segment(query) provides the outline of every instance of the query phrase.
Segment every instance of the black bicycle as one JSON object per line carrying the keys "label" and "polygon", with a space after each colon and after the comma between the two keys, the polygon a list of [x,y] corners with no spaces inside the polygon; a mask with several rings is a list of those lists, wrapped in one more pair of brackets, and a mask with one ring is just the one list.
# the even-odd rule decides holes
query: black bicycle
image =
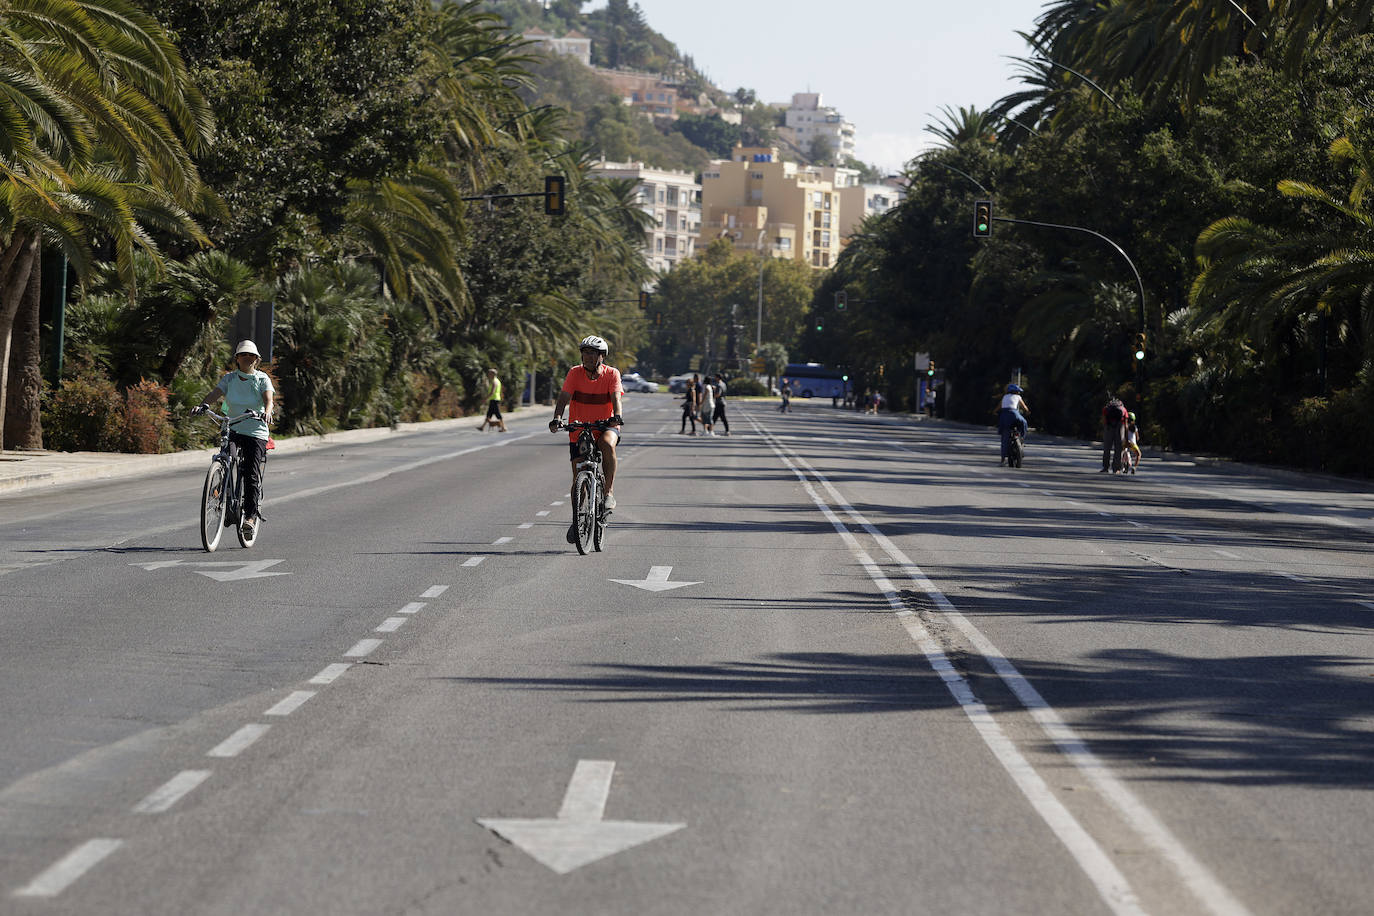
{"label": "black bicycle", "polygon": [[575,430],[580,432],[576,441],[577,462],[572,494],[572,506],[574,542],[580,554],[585,555],[591,549],[601,552],[606,523],[611,511],[605,507],[605,481],[602,456],[593,432],[617,428],[609,420],[591,422],[573,421],[559,424],[558,429]]}
{"label": "black bicycle", "polygon": [[208,552],[214,552],[218,545],[225,527],[234,526],[241,547],[251,548],[259,537],[261,529],[261,518],[251,527],[246,535],[241,514],[245,482],[237,446],[230,438],[230,424],[249,418],[262,419],[264,415],[255,411],[247,411],[235,417],[197,408],[192,415],[204,415],[218,422],[220,426],[220,450],[213,456],[203,486],[200,515],[200,532],[203,548]]}

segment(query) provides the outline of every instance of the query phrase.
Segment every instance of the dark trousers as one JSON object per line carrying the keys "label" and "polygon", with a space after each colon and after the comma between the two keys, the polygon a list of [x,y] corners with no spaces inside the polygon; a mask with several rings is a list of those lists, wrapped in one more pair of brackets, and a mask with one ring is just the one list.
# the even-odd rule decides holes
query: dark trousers
{"label": "dark trousers", "polygon": [[1125,424],[1116,424],[1104,426],[1104,443],[1102,457],[1102,469],[1116,471],[1121,470],[1121,455],[1125,446],[1126,436]]}
{"label": "dark trousers", "polygon": [[680,433],[685,431],[688,421],[690,420],[693,433],[696,431],[696,409],[691,403],[684,403],[682,414],[682,422],[680,426]]}
{"label": "dark trousers", "polygon": [[243,488],[242,518],[251,519],[257,517],[262,493],[262,482],[267,452],[266,441],[249,436],[231,432],[230,437],[232,443],[237,447],[240,472]]}
{"label": "dark trousers", "polygon": [[726,433],[729,431],[729,426],[725,411],[725,406],[723,402],[717,401],[715,405],[712,417],[712,423],[718,422],[722,424]]}

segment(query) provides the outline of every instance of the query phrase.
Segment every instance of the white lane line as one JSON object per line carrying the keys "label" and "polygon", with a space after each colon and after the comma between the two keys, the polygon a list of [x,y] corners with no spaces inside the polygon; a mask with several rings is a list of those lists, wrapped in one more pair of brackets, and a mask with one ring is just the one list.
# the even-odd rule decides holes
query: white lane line
{"label": "white lane line", "polygon": [[383,643],[381,639],[360,639],[351,649],[344,653],[344,657],[364,657],[368,655]]}
{"label": "white lane line", "polygon": [[566,501],[562,500],[556,500],[552,502],[551,501],[550,505],[555,507],[564,505]]}
{"label": "white lane line", "polygon": [[1284,571],[1278,570],[1274,570],[1274,573],[1279,576],[1283,577],[1296,582],[1307,582],[1308,580],[1300,576]]}
{"label": "white lane line", "polygon": [[1213,548],[1215,553],[1227,558],[1238,560],[1242,560],[1242,557],[1234,553],[1221,549]]}
{"label": "white lane line", "polygon": [[291,714],[306,702],[316,695],[316,691],[295,691],[265,711],[264,715],[273,716],[286,716]]}
{"label": "white lane line", "polygon": [[132,813],[149,814],[166,812],[182,798],[210,777],[212,770],[185,770],[173,777],[133,807]]}
{"label": "white lane line", "polygon": [[396,613],[401,614],[414,614],[426,607],[426,603],[422,602],[409,602]]}
{"label": "white lane line", "polygon": [[1131,520],[1127,519],[1126,522],[1130,525],[1139,528],[1143,528],[1146,526],[1141,523]]}
{"label": "white lane line", "polygon": [[[1200,903],[1218,916],[1248,916],[1249,912],[1172,833],[1165,824],[1122,783],[983,633],[953,606],[951,602],[899,548],[847,503],[825,476],[797,456],[795,465],[776,443],[769,442],[775,453],[793,472],[841,536],[857,550],[858,542],[815,490],[798,465],[820,482],[846,514],[865,530],[902,569],[912,583],[934,600],[943,618],[956,626],[995,670],[1058,748],[1091,782],[1145,842],[1167,860]],[[1079,863],[1098,887],[1106,902],[1116,910],[1118,902],[1128,913],[1139,910],[1134,898],[1116,898],[1110,879],[1115,867],[1108,858],[1105,866],[1112,871],[1095,874],[1081,858]],[[1101,848],[1065,810],[1070,822],[1099,853]],[[969,684],[949,666],[970,697],[977,702]],[[1123,875],[1119,878],[1127,894],[1131,893]],[[990,713],[983,706],[982,713],[995,726]],[[924,630],[915,614],[909,618]],[[892,588],[883,578],[878,587]],[[931,637],[931,643],[938,652],[941,648]],[[1008,741],[1010,751],[1016,753],[1015,745]]]}
{"label": "white lane line", "polygon": [[527,522],[528,523],[523,523],[517,526],[520,529],[529,529],[533,527],[533,523]]}
{"label": "white lane line", "polygon": [[541,510],[536,512],[537,517],[543,517],[547,516],[551,514],[549,510]]}
{"label": "white lane line", "polygon": [[309,683],[314,684],[327,685],[331,683],[345,672],[351,667],[351,663],[331,663],[321,670],[317,675],[310,679]]}
{"label": "white lane line", "polygon": [[55,897],[105,858],[122,846],[124,840],[98,838],[86,841],[35,877],[29,884],[13,892],[15,897]]}
{"label": "white lane line", "polygon": [[1112,517],[1112,513],[1106,511],[1098,510],[1097,514],[1101,515],[1100,516],[1109,518]]}
{"label": "white lane line", "polygon": [[481,556],[474,556],[465,561],[461,566],[468,567],[474,567],[479,565],[484,561],[485,557]]}
{"label": "white lane line", "polygon": [[1354,603],[1358,604],[1364,607],[1369,609],[1374,610],[1374,602],[1357,599],[1354,599]]}
{"label": "white lane line", "polygon": [[1173,540],[1177,542],[1186,542],[1186,538],[1175,534],[1165,534],[1166,538]]}
{"label": "white lane line", "polygon": [[436,598],[441,596],[449,587],[448,585],[437,585],[431,587],[421,594],[421,598]]}
{"label": "white lane line", "polygon": [[499,538],[493,542],[493,546],[498,546],[512,541],[513,537],[508,536],[504,536]]}
{"label": "white lane line", "polygon": [[405,617],[396,616],[387,618],[382,624],[375,628],[375,632],[391,633],[399,629],[409,618]]}
{"label": "white lane line", "polygon": [[271,726],[263,724],[248,724],[239,729],[207,753],[208,757],[227,758],[234,757],[245,750],[265,734]]}

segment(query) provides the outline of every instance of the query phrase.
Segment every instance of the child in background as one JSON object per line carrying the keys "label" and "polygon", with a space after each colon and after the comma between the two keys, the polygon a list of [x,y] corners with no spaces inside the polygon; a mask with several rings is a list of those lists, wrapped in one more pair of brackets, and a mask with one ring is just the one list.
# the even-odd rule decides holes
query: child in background
{"label": "child in background", "polygon": [[1129,412],[1127,418],[1125,454],[1125,466],[1123,473],[1127,468],[1131,474],[1135,474],[1141,456],[1141,452],[1138,442],[1138,430],[1135,412]]}

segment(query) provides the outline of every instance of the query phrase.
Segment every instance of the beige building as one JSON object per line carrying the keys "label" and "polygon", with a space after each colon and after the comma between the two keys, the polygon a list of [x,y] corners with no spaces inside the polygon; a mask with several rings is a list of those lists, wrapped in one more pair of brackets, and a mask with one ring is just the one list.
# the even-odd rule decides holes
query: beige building
{"label": "beige building", "polygon": [[713,160],[703,172],[700,247],[724,236],[732,239],[737,249],[796,259],[817,269],[827,269],[834,265],[841,248],[842,197],[834,184],[837,178],[850,182],[854,170],[809,168],[782,161],[774,147],[735,147],[730,160]]}
{"label": "beige building", "polygon": [[896,206],[905,198],[905,191],[901,188],[886,184],[862,183],[855,182],[847,185],[840,191],[842,220],[840,230],[844,243],[857,232],[862,221],[867,217],[884,213]]}
{"label": "beige building", "polygon": [[651,168],[640,162],[622,163],[603,161],[596,164],[591,171],[592,176],[611,178],[632,178],[638,182],[638,201],[640,208],[653,217],[656,224],[645,233],[645,259],[656,272],[666,273],[683,260],[693,256],[701,222],[701,187],[692,173]]}
{"label": "beige building", "polygon": [[855,157],[856,141],[854,124],[848,121],[836,109],[823,105],[821,93],[794,93],[790,104],[785,110],[784,125],[790,132],[796,146],[809,154],[815,141],[824,138],[834,153],[836,160],[842,162]]}

